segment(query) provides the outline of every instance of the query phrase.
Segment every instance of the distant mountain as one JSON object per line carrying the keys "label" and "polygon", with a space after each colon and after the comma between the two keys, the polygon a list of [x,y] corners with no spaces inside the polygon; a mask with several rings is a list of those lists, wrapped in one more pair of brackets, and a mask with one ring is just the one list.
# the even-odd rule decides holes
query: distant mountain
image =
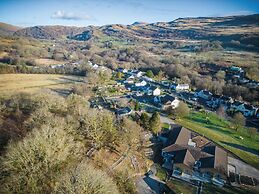
{"label": "distant mountain", "polygon": [[20,28],[20,27],[4,23],[0,22],[0,35],[4,35],[5,36],[9,35],[13,35],[13,33],[22,28]]}
{"label": "distant mountain", "polygon": [[87,41],[94,38],[98,40],[104,40],[106,36],[124,41],[128,41],[132,42],[140,40],[155,42],[181,40],[196,40],[221,41],[226,46],[233,43],[243,47],[259,48],[259,14],[243,16],[213,17],[182,18],[179,18],[170,22],[160,22],[148,24],[143,22],[135,22],[131,25],[124,25],[116,24],[97,27],[93,26],[85,27],[57,26],[36,26],[22,29],[15,31],[14,35],[30,37],[40,39],[72,39],[80,41]]}
{"label": "distant mountain", "polygon": [[144,22],[139,22],[137,21],[131,24],[131,25],[135,26],[140,25],[146,25],[148,23]]}
{"label": "distant mountain", "polygon": [[87,27],[82,27],[64,26],[36,26],[32,27],[24,28],[15,32],[13,35],[30,37],[38,39],[51,39],[68,38],[72,37],[78,34],[80,34],[87,30]]}

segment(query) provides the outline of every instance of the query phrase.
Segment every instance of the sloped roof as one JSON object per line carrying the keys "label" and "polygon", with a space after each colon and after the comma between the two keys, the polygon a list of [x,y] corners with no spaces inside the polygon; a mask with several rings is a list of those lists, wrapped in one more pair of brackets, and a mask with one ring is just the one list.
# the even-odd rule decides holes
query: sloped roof
{"label": "sloped roof", "polygon": [[163,149],[163,152],[165,152],[169,153],[174,156],[173,161],[174,159],[174,163],[182,163],[190,167],[194,165],[195,161],[199,160],[201,158],[205,158],[212,157],[214,156],[204,152],[203,152],[198,148],[186,145],[182,145],[174,144]]}
{"label": "sloped roof", "polygon": [[161,102],[162,104],[166,104],[168,102],[173,102],[175,99],[175,97],[168,95],[163,96],[161,98]]}
{"label": "sloped roof", "polygon": [[167,132],[161,134],[161,136],[167,138],[166,146],[173,144],[186,145],[187,145],[189,140],[191,137],[191,131],[179,125],[172,125],[172,129]]}
{"label": "sloped roof", "polygon": [[231,105],[238,106],[243,104],[244,103],[237,101],[236,101]]}
{"label": "sloped roof", "polygon": [[208,144],[210,145],[205,146],[202,150],[202,151],[210,154],[214,156],[212,158],[208,158],[200,159],[201,163],[202,163],[201,168],[212,168],[219,169],[222,171],[226,172],[227,170],[227,152],[221,148],[212,143]]}
{"label": "sloped roof", "polygon": [[249,110],[253,110],[254,108],[252,105],[244,104],[245,109]]}
{"label": "sloped roof", "polygon": [[193,138],[192,137],[192,141],[196,143],[196,146],[200,148],[204,146],[210,142],[209,140],[199,135],[197,136]]}

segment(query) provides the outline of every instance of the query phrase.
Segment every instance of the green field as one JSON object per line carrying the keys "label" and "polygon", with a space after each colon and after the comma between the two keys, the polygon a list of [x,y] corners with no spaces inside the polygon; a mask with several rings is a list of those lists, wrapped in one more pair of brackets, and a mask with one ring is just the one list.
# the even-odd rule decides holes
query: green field
{"label": "green field", "polygon": [[[176,122],[187,128],[188,128],[208,138],[236,155],[246,162],[259,169],[259,157],[254,153],[258,153],[259,147],[259,136],[258,134],[251,138],[247,133],[245,127],[240,130],[236,131],[231,127],[231,122],[219,118],[216,114],[212,113],[207,114],[202,112],[192,112],[187,118],[181,119],[176,120]],[[206,119],[207,116],[210,119]],[[243,139],[239,138],[242,137]]]}

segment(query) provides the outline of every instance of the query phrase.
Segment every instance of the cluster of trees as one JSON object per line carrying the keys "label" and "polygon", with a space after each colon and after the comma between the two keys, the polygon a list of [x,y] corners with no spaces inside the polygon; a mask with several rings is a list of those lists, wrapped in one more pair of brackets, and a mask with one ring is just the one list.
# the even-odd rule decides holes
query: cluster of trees
{"label": "cluster of trees", "polygon": [[202,43],[194,48],[195,51],[198,52],[203,52],[214,51],[218,51],[223,50],[223,49],[222,45],[220,41],[215,41],[209,42],[211,41],[202,41]]}
{"label": "cluster of trees", "polygon": [[26,94],[23,94],[0,100],[0,137],[1,147],[0,176],[1,190],[5,193],[94,193],[124,193],[126,188],[134,193],[134,188],[131,182],[125,181],[117,182],[118,178],[116,173],[111,177],[101,170],[96,168],[91,162],[85,160],[85,153],[91,148],[100,149],[105,147],[107,149],[116,150],[116,146],[120,144],[126,144],[133,147],[140,144],[141,140],[141,127],[134,122],[130,120],[117,121],[113,115],[107,111],[100,111],[90,108],[85,98],[74,94],[65,99],[61,97],[48,94],[41,94],[34,96]]}
{"label": "cluster of trees", "polygon": [[162,125],[160,120],[160,116],[158,112],[154,112],[151,117],[146,113],[142,113],[140,119],[140,123],[142,127],[146,129],[151,131],[152,132],[156,135],[161,131]]}
{"label": "cluster of trees", "polygon": [[40,67],[24,65],[11,65],[5,64],[0,62],[0,74],[13,73],[35,74],[61,74],[74,75],[85,76],[88,69],[86,66],[81,65],[76,67],[77,68],[67,65],[63,67],[58,68],[44,67]]}

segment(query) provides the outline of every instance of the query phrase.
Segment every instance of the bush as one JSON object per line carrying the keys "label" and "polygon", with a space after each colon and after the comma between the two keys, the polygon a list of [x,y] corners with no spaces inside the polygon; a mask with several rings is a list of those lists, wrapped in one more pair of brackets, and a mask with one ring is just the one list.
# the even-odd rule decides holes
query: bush
{"label": "bush", "polygon": [[101,194],[106,193],[117,194],[119,193],[116,186],[112,181],[112,180],[108,175],[101,171],[94,168],[88,161],[84,161],[79,164],[79,165],[74,167],[69,170],[62,176],[60,181],[56,189],[57,193],[72,194]]}
{"label": "bush", "polygon": [[69,134],[66,131],[62,126],[53,128],[45,125],[39,129],[35,129],[21,141],[16,143],[10,143],[7,149],[6,154],[1,160],[1,165],[0,174],[2,175],[0,183],[1,183],[1,190],[5,193],[48,193],[52,191],[58,176],[63,169],[68,165],[70,161],[79,159],[84,148],[81,143],[74,141],[74,137]]}
{"label": "bush", "polygon": [[190,110],[187,104],[183,102],[180,102],[178,107],[176,108],[175,112],[177,117],[182,118],[188,116],[190,112]]}
{"label": "bush", "polygon": [[121,194],[136,194],[137,192],[136,193],[136,188],[132,179],[128,177],[130,176],[129,175],[126,171],[124,172],[117,172],[114,177],[114,178],[119,189]]}

